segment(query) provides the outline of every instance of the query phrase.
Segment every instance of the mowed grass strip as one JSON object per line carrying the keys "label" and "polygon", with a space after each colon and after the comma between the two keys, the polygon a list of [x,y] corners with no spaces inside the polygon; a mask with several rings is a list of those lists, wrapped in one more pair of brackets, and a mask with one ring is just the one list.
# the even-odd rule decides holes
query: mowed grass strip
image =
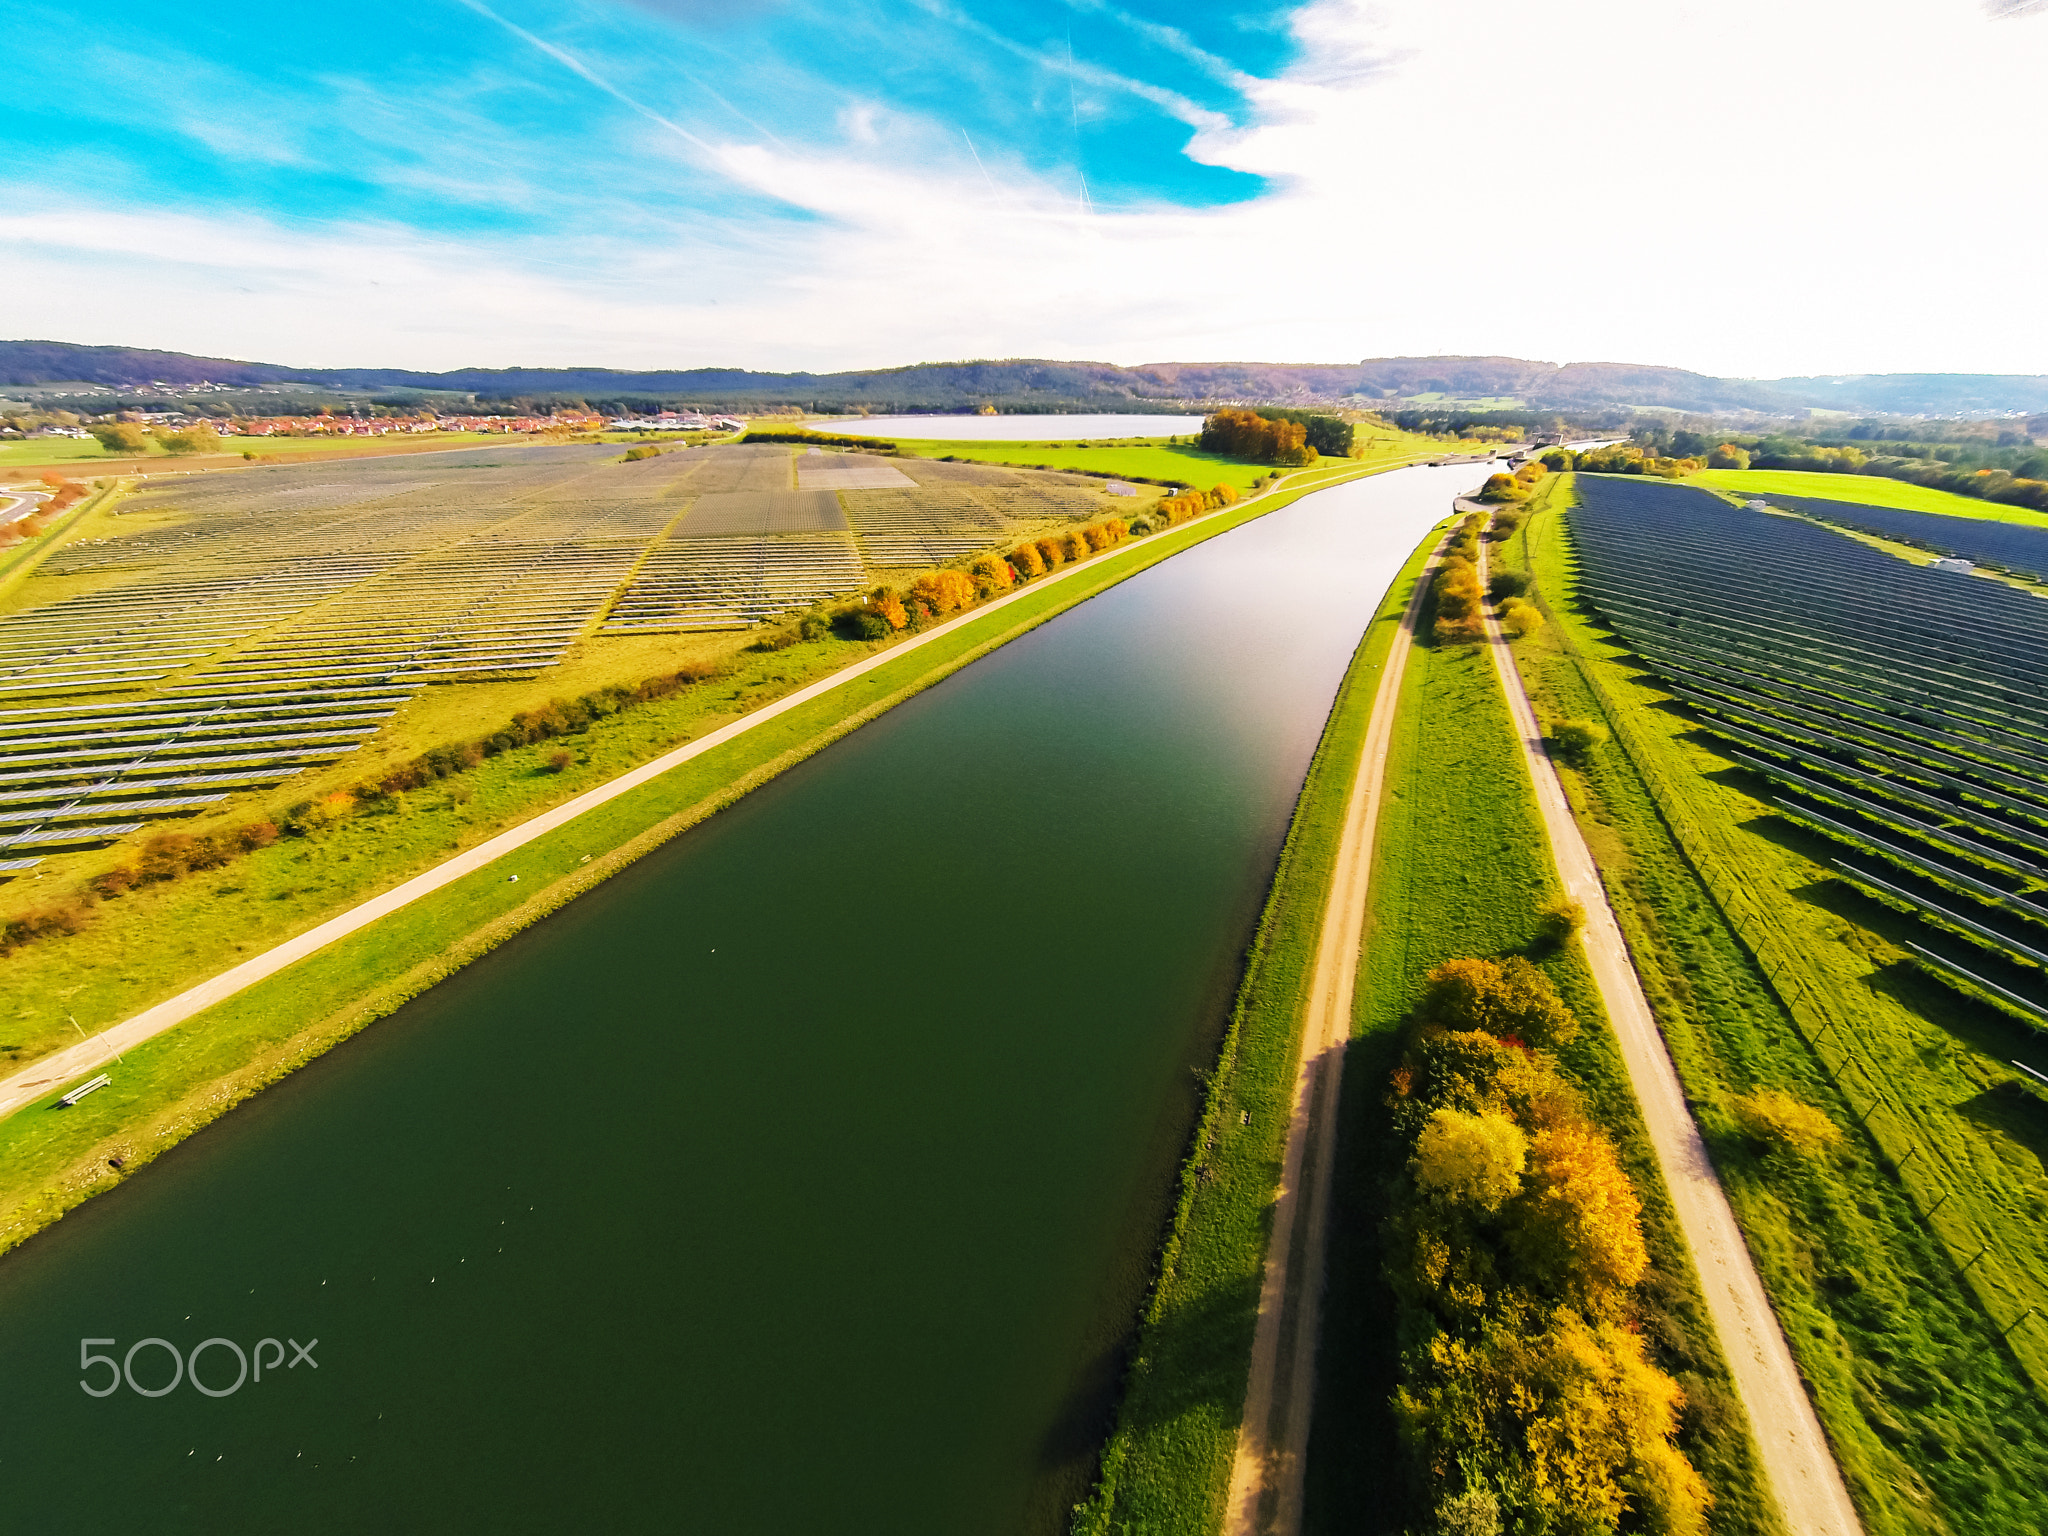
{"label": "mowed grass strip", "polygon": [[1768,497],[1774,494],[1797,495],[1873,506],[2048,528],[2048,514],[1974,498],[1881,476],[1804,471],[1707,470],[1688,477],[1692,482],[1745,497]]}
{"label": "mowed grass strip", "polygon": [[1544,969],[1584,1026],[1558,1059],[1587,1094],[1593,1118],[1615,1139],[1640,1196],[1651,1267],[1639,1292],[1638,1312],[1654,1361],[1678,1379],[1688,1395],[1678,1443],[1715,1494],[1712,1529],[1730,1535],[1780,1530],[1762,1480],[1753,1443],[1592,976],[1577,942],[1560,947],[1542,942],[1539,907],[1560,893],[1546,836],[1489,656],[1480,646],[1419,646],[1412,658],[1397,717],[1378,841],[1352,1041],[1345,1067],[1331,1247],[1305,1521],[1309,1533],[1391,1536],[1422,1527],[1430,1504],[1407,1485],[1390,1400],[1396,1386],[1400,1343],[1391,1330],[1395,1303],[1383,1272],[1382,1217],[1405,1151],[1393,1132],[1387,1097],[1404,1019],[1420,999],[1427,972],[1448,958],[1526,955]]}
{"label": "mowed grass strip", "polygon": [[[915,692],[1098,592],[1184,549],[1299,498],[1290,491],[1098,556],[1068,579],[1029,590],[1013,603],[762,725],[314,955],[125,1055],[113,1083],[72,1112],[50,1113],[50,1097],[0,1122],[0,1252],[14,1245],[278,1077],[385,1014],[646,852]],[[384,813],[351,816],[317,838],[284,840],[220,870],[106,904],[100,923],[82,935],[37,943],[6,959],[10,1003],[35,1001],[62,1037],[74,1012],[96,1025],[113,1022],[321,920],[674,744],[677,717],[661,703],[628,710],[582,735],[520,748],[426,790],[391,798]],[[727,719],[801,686],[792,651],[756,658],[760,671],[705,684]],[[558,775],[545,770],[548,758],[569,745],[581,761]],[[870,647],[819,641],[848,661],[869,654]],[[294,914],[265,928],[271,907]]]}
{"label": "mowed grass strip", "polygon": [[1090,1536],[1200,1536],[1221,1526],[1246,1390],[1273,1200],[1284,1158],[1307,994],[1349,797],[1382,670],[1418,575],[1439,534],[1433,530],[1398,574],[1354,654],[1311,763],[1247,961],[1233,1013],[1206,1090],[1204,1112],[1182,1170],[1179,1199],[1138,1333],[1115,1428],[1105,1450],[1099,1487],[1077,1517],[1075,1531]]}
{"label": "mowed grass strip", "polygon": [[[2048,1412],[2042,1400],[2048,1316],[2048,1105],[2017,1084],[2008,1056],[2048,1068],[2039,1040],[2002,1014],[1960,998],[1912,965],[1901,945],[1913,924],[1832,878],[1827,844],[1773,815],[1763,790],[1665,704],[1666,695],[1572,601],[1564,492],[1505,546],[1503,566],[1531,571],[1550,625],[1516,652],[1542,717],[1601,720],[1615,739],[1565,781],[1652,1004],[1758,1266],[1869,1532],[2037,1532],[2048,1527]],[[1823,1109],[1849,1136],[1845,1152],[1817,1164],[1763,1156],[1737,1128],[1731,1100],[1757,1088],[1776,1088]]]}

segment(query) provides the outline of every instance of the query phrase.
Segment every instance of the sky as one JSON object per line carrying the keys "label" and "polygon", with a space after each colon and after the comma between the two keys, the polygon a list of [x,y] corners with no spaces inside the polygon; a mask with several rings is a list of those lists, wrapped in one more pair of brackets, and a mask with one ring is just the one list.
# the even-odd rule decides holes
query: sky
{"label": "sky", "polygon": [[5,3],[14,99],[0,121],[0,336],[151,347],[304,366],[719,366],[818,371],[964,358],[1324,362],[1443,353],[1662,363],[1735,376],[1911,371],[2048,372],[2040,98],[2048,72],[2048,0],[1333,0],[1251,11],[1197,0],[355,0],[341,6]]}

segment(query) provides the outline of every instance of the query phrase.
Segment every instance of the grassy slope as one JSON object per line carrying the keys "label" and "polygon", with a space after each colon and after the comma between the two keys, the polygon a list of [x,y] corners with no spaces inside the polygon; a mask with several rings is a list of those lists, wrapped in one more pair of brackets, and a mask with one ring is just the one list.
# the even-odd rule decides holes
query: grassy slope
{"label": "grassy slope", "polygon": [[1539,944],[1536,908],[1558,890],[1541,821],[1490,661],[1479,647],[1418,648],[1404,688],[1382,817],[1354,1038],[1347,1060],[1334,1227],[1309,1476],[1308,1531],[1395,1535],[1407,1526],[1394,1430],[1388,1410],[1397,1364],[1379,1237],[1383,1187],[1402,1151],[1390,1134],[1385,1103],[1387,1075],[1398,1058],[1400,1027],[1429,969],[1447,958],[1528,953],[1543,966],[1587,1027],[1560,1058],[1589,1095],[1594,1115],[1618,1141],[1641,1196],[1653,1264],[1643,1292],[1644,1325],[1661,1363],[1680,1377],[1690,1397],[1681,1444],[1716,1493],[1716,1532],[1771,1532],[1778,1527],[1761,1489],[1753,1447],[1589,970],[1577,945],[1547,951]]}
{"label": "grassy slope", "polygon": [[[0,1251],[16,1243],[113,1179],[105,1160],[120,1156],[128,1171],[253,1091],[381,1015],[631,860],[882,710],[997,645],[1153,563],[1294,499],[1292,492],[1098,556],[1088,567],[724,746],[370,927],[126,1055],[116,1085],[93,1096],[91,1114],[49,1115],[33,1105],[0,1123]],[[287,840],[217,871],[108,903],[87,938],[40,942],[6,959],[10,1001],[37,1009],[40,1023],[65,1032],[71,1012],[94,1027],[116,1020],[362,899],[674,743],[801,685],[802,652],[837,648],[839,664],[867,653],[868,647],[824,642],[751,659],[752,674],[716,681],[675,701],[634,709],[580,736],[519,750],[393,803],[391,813],[354,816],[315,840]],[[536,770],[566,744],[583,760],[559,776]],[[287,923],[268,916],[280,908],[297,914]]]}
{"label": "grassy slope", "polygon": [[1418,573],[1435,538],[1433,533],[1393,581],[1343,680],[1303,788],[1208,1091],[1155,1288],[1146,1308],[1116,1427],[1104,1456],[1102,1481],[1075,1529],[1103,1533],[1207,1533],[1220,1527],[1245,1394],[1273,1196],[1283,1161],[1308,984],[1355,766],[1370,719],[1374,690]]}
{"label": "grassy slope", "polygon": [[[1518,652],[1543,715],[1606,718],[1616,741],[1567,785],[1708,1141],[1869,1531],[2036,1532],[2048,1521],[2048,1423],[2039,1386],[2048,1379],[2048,1328],[2028,1308],[2048,1309],[2047,1106],[2014,1087],[2004,1057],[2039,1053],[2010,1020],[1962,1000],[1909,966],[1889,938],[1901,921],[1825,876],[1826,847],[1771,816],[1754,783],[1692,734],[1654,686],[1569,605],[1567,530],[1555,512],[1536,515],[1508,548],[1508,563],[1535,571],[1552,626]],[[1732,1124],[1728,1099],[1759,1084],[1781,1088],[1825,1109],[1851,1136],[1835,1165],[1804,1171],[1757,1158]]]}
{"label": "grassy slope", "polygon": [[[998,442],[902,441],[901,446],[921,456],[1077,470],[1178,481],[1204,490],[1223,483],[1244,491],[1269,472],[1269,468],[1186,447],[1167,446],[1163,443],[1092,445],[1051,440],[1043,443]],[[1365,463],[1378,464],[1446,451],[1446,444],[1384,428],[1374,430]]]}
{"label": "grassy slope", "polygon": [[1765,496],[1777,493],[1962,517],[2048,527],[2048,514],[1986,501],[1880,476],[1800,471],[1759,471],[1709,470],[1688,478],[1700,484],[1744,495]]}

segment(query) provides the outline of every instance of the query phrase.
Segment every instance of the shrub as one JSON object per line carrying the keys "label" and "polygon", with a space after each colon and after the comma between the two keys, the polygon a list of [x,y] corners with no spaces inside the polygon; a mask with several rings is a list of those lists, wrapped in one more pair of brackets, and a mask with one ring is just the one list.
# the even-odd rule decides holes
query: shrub
{"label": "shrub", "polygon": [[1469,958],[1447,961],[1428,974],[1426,990],[1419,1011],[1421,1017],[1450,1031],[1478,1031],[1500,1038],[1514,1038],[1547,1046],[1564,1044],[1577,1036],[1578,1021],[1561,999],[1547,976],[1523,957],[1514,956],[1500,962]]}
{"label": "shrub", "polygon": [[1584,905],[1564,894],[1544,902],[1537,910],[1542,936],[1551,943],[1561,945],[1583,930],[1588,919]]}
{"label": "shrub", "polygon": [[891,632],[891,626],[884,616],[871,607],[854,607],[842,611],[835,617],[834,628],[844,637],[853,640],[874,640],[884,638]]}
{"label": "shrub", "polygon": [[1510,502],[1522,499],[1528,494],[1527,486],[1508,473],[1495,473],[1488,478],[1476,499],[1486,503]]}
{"label": "shrub", "polygon": [[623,456],[625,462],[636,462],[660,456],[661,450],[657,447],[649,445],[630,447]]}
{"label": "shrub", "polygon": [[1723,443],[1710,450],[1706,458],[1707,468],[1745,470],[1750,467],[1750,455],[1748,450],[1731,443]]}
{"label": "shrub", "polygon": [[1763,1144],[1772,1153],[1782,1153],[1807,1162],[1820,1158],[1842,1144],[1842,1132],[1823,1111],[1779,1090],[1762,1088],[1735,1099],[1730,1107],[1743,1130],[1755,1141]]}
{"label": "shrub", "polygon": [[1582,767],[1599,748],[1607,743],[1611,734],[1605,725],[1591,720],[1573,718],[1556,722],[1550,733],[1550,747],[1563,761]]}
{"label": "shrub", "polygon": [[1510,597],[1501,606],[1500,615],[1501,623],[1508,634],[1517,639],[1521,639],[1540,630],[1543,624],[1542,614],[1534,605],[1519,597]]}
{"label": "shrub", "polygon": [[880,617],[892,631],[899,631],[905,628],[909,621],[909,615],[899,595],[887,587],[879,587],[870,595],[869,610]]}
{"label": "shrub", "polygon": [[79,903],[65,903],[19,914],[0,923],[0,955],[5,955],[26,944],[46,937],[77,934],[86,926],[90,919],[89,909]]}
{"label": "shrub", "polygon": [[1522,571],[1498,570],[1491,574],[1488,584],[1488,593],[1494,600],[1499,601],[1507,598],[1524,596],[1530,589],[1531,577]]}
{"label": "shrub", "polygon": [[544,766],[547,773],[560,774],[573,764],[575,757],[572,752],[564,749],[552,752],[547,758]]}

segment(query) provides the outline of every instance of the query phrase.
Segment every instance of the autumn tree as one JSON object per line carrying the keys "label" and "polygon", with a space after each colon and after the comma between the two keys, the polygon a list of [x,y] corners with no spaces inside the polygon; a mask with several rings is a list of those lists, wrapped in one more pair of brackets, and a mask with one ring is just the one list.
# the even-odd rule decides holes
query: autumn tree
{"label": "autumn tree", "polygon": [[1043,574],[1047,568],[1044,560],[1035,545],[1027,543],[1010,552],[1008,561],[1022,577],[1031,578]]}
{"label": "autumn tree", "polygon": [[1419,1015],[1449,1030],[1472,1030],[1547,1046],[1564,1044],[1577,1036],[1578,1022],[1543,971],[1521,956],[1512,956],[1500,962],[1468,957],[1447,961],[1428,973]]}
{"label": "autumn tree", "polygon": [[1010,562],[1001,556],[991,554],[982,556],[973,562],[968,573],[979,597],[985,598],[1012,585],[1018,577]]}
{"label": "autumn tree", "polygon": [[909,621],[909,616],[899,594],[887,587],[878,587],[870,594],[868,608],[879,615],[893,632],[905,629]]}
{"label": "autumn tree", "polygon": [[1541,1129],[1530,1138],[1527,1178],[1513,1209],[1505,1214],[1509,1244],[1523,1279],[1544,1292],[1595,1312],[1607,1312],[1618,1302],[1617,1294],[1635,1287],[1648,1265],[1648,1256],[1640,1225],[1641,1203],[1608,1138],[1589,1125],[1581,1123]]}
{"label": "autumn tree", "polygon": [[1428,1194],[1448,1202],[1469,1204],[1492,1212],[1520,1190],[1522,1174],[1527,1164],[1528,1138],[1512,1119],[1501,1113],[1468,1114],[1451,1107],[1435,1110],[1418,1138],[1410,1166],[1418,1185]]}
{"label": "autumn tree", "polygon": [[911,598],[934,616],[955,611],[971,603],[975,595],[973,582],[966,574],[952,570],[941,570],[918,577],[911,587]]}
{"label": "autumn tree", "polygon": [[1732,443],[1723,443],[1708,451],[1705,462],[1709,469],[1723,469],[1746,470],[1750,467],[1751,459],[1748,450]]}

